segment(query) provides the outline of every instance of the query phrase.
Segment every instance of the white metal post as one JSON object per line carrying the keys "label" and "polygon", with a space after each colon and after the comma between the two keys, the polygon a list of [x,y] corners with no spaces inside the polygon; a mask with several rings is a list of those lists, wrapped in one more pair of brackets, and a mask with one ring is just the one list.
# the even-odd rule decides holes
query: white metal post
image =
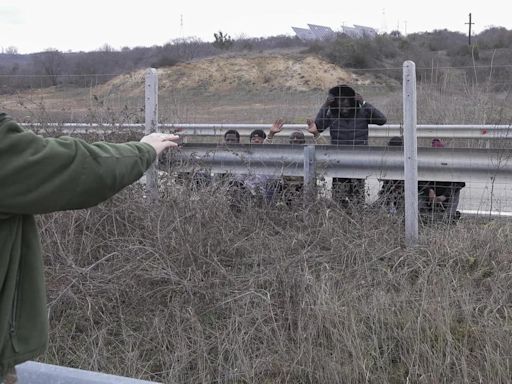
{"label": "white metal post", "polygon": [[[145,134],[147,135],[151,133],[159,131],[158,124],[158,78],[156,69],[150,67],[145,74]],[[146,191],[147,197],[150,202],[154,202],[158,200],[158,172],[154,163],[146,172]]]}
{"label": "white metal post", "polygon": [[416,80],[415,63],[411,61],[405,61],[403,65],[403,102],[404,136],[404,171],[405,193],[405,236],[406,246],[413,247],[418,244],[418,187],[417,164],[417,136],[416,132],[417,118],[416,85]]}

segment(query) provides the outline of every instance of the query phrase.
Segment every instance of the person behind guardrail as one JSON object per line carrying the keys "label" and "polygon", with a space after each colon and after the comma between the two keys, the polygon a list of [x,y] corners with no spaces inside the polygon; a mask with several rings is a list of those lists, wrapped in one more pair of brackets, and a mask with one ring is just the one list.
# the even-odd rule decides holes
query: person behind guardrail
{"label": "person behind guardrail", "polygon": [[[304,189],[304,176],[282,176],[281,189],[280,193],[284,202],[288,206],[292,206],[296,203],[301,203],[303,195]],[[300,131],[295,131],[290,134],[289,140],[289,144],[294,145],[303,145],[306,143],[306,139],[304,133]]]}
{"label": "person behind guardrail", "polygon": [[[304,187],[304,178],[301,176],[284,176],[283,175],[279,193],[281,194],[284,201],[288,206],[293,205],[294,202],[299,201],[302,196]],[[320,135],[320,134],[313,119],[307,119],[307,131],[313,135],[314,144],[326,144],[325,138]],[[264,143],[272,144],[274,136],[282,130],[284,123],[284,119],[279,119],[274,122]],[[289,144],[294,145],[302,145],[306,144],[306,138],[303,132],[298,129],[290,134],[289,139]]]}
{"label": "person behind guardrail", "polygon": [[249,137],[250,143],[251,144],[263,144],[267,136],[266,135],[264,131],[260,129],[256,129],[251,132]]}
{"label": "person behind guardrail", "polygon": [[[273,202],[278,191],[279,179],[273,176],[269,175],[254,173],[249,169],[249,174],[236,174],[231,177],[229,183],[229,189],[228,194],[230,198],[232,207],[237,211],[241,211],[246,206],[252,204],[259,205]],[[260,129],[256,129],[249,134],[250,144],[257,145],[264,144],[267,136],[264,131]]]}
{"label": "person behind guardrail", "polygon": [[48,341],[48,318],[41,246],[35,216],[39,214],[92,207],[105,200],[142,177],[144,173],[155,161],[159,154],[168,148],[176,147],[179,137],[172,134],[154,133],[143,137],[140,141],[117,144],[102,142],[90,144],[80,139],[68,137],[54,138],[44,138],[24,129],[4,113],[0,113],[0,321],[0,376],[4,376],[17,364],[32,359],[45,352]]}
{"label": "person behind guardrail", "polygon": [[[276,120],[275,120],[272,126],[269,131],[268,135],[265,135],[265,137],[263,143],[266,144],[271,144],[273,143],[273,139],[276,134],[282,131],[284,124],[284,119],[280,118]],[[256,130],[251,133],[251,134],[258,131],[260,130]]]}
{"label": "person behind guardrail", "polygon": [[[418,207],[421,217],[429,222],[440,221],[456,222],[460,217],[460,212],[457,210],[460,196],[461,189],[465,187],[465,182],[435,181],[418,181],[418,193],[419,203]],[[433,138],[431,144],[433,148],[442,148],[446,145],[438,138]]]}
{"label": "person behind guardrail", "polygon": [[229,130],[225,132],[224,137],[224,143],[227,144],[239,144],[240,142],[240,135],[238,131],[236,130]]}
{"label": "person behind guardrail", "polygon": [[[315,123],[320,133],[329,128],[332,145],[343,146],[368,146],[368,124],[382,125],[386,123],[386,118],[384,114],[369,103],[363,100],[362,96],[354,91],[354,89],[346,85],[339,85],[329,89],[327,98],[321,107],[315,119]],[[353,204],[359,204],[364,203],[365,191],[365,183],[364,179],[347,178],[333,178],[332,196],[333,200],[339,203],[344,207],[348,207]]]}
{"label": "person behind guardrail", "polygon": [[[388,214],[393,215],[404,211],[405,202],[404,197],[405,193],[404,188],[404,180],[382,180],[382,186],[378,193],[377,205],[384,208]],[[388,143],[388,147],[403,147],[403,141],[402,137],[397,136],[391,138]]]}
{"label": "person behind guardrail", "polygon": [[[307,119],[306,122],[308,126],[307,131],[313,135],[313,139],[315,144],[325,144],[327,143],[324,137],[320,135],[320,133],[313,119]],[[275,121],[272,126],[264,142],[266,144],[272,144],[273,142],[274,136],[282,131],[284,124],[284,119],[280,118]],[[297,130],[292,132],[289,138],[289,144],[301,145],[306,144],[306,139],[304,134],[301,130]]]}

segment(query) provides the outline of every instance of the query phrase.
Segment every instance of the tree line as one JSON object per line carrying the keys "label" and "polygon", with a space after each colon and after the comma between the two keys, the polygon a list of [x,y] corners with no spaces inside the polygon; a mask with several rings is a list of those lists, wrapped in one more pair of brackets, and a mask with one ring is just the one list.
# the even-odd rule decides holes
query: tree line
{"label": "tree line", "polygon": [[[433,81],[434,72],[420,69],[447,66],[466,67],[469,78],[485,76],[488,70],[478,69],[488,63],[494,64],[493,74],[497,82],[510,77],[510,69],[500,66],[512,62],[512,32],[502,27],[492,27],[473,37],[473,44],[469,47],[467,36],[461,33],[444,30],[404,35],[397,31],[371,38],[352,38],[342,33],[329,40],[306,42],[291,36],[276,36],[265,38],[244,38],[232,39],[228,34],[220,31],[214,35],[215,42],[205,42],[195,38],[176,39],[162,46],[123,48],[118,51],[107,44],[93,52],[63,52],[50,48],[42,52],[23,55],[17,53],[16,47],[8,47],[0,53],[0,93],[9,93],[28,88],[42,88],[52,86],[71,86],[88,87],[105,82],[117,75],[148,67],[166,67],[192,60],[219,55],[227,51],[234,52],[261,51],[291,48],[302,49],[303,53],[317,54],[338,65],[355,69],[382,68],[387,77],[390,73],[386,68],[400,66],[404,60],[414,60],[419,68],[419,79]],[[402,76],[397,72],[396,77]]]}

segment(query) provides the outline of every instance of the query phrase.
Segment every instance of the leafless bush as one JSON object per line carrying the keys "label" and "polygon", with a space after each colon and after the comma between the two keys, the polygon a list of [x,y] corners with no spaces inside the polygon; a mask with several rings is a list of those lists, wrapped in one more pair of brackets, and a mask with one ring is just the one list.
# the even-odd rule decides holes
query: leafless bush
{"label": "leafless bush", "polygon": [[256,207],[238,213],[231,210],[223,184],[195,191],[172,184],[162,191],[162,201],[153,207],[145,202],[139,185],[132,186],[111,200],[93,209],[47,215],[40,219],[48,284],[51,329],[49,350],[43,359],[47,362],[166,382],[195,383],[259,383],[282,382],[321,383],[355,382],[384,383],[439,383],[508,382],[512,376],[510,361],[512,350],[509,334],[511,300],[510,289],[512,226],[507,222],[485,222],[461,221],[456,227],[423,227],[422,247],[404,250],[401,219],[366,210],[348,215],[325,201],[314,202],[304,208]]}

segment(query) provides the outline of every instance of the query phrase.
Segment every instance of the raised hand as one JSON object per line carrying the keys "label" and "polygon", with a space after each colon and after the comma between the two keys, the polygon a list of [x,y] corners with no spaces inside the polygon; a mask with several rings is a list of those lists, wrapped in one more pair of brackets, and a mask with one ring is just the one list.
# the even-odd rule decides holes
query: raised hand
{"label": "raised hand", "polygon": [[335,100],[335,96],[329,93],[323,105],[326,108],[332,105]]}
{"label": "raised hand", "polygon": [[362,106],[364,102],[363,98],[359,93],[355,93],[355,97],[354,97],[357,103],[357,105]]}
{"label": "raised hand", "polygon": [[273,123],[273,124],[269,132],[269,133],[268,137],[271,138],[276,134],[282,131],[284,123],[284,119],[280,118]]}
{"label": "raised hand", "polygon": [[316,137],[320,134],[317,127],[315,122],[311,119],[307,119],[306,122],[308,126],[307,131],[312,134]]}

